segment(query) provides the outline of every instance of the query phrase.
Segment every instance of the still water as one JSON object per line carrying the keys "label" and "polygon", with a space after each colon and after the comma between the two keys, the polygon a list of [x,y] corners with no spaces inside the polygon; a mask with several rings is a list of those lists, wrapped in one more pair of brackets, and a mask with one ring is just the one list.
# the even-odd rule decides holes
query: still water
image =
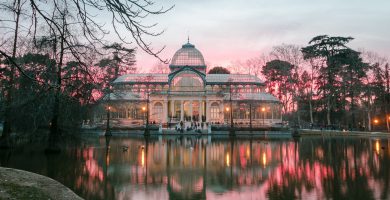
{"label": "still water", "polygon": [[111,137],[107,141],[105,137],[89,136],[74,144],[69,144],[65,151],[58,155],[44,155],[42,145],[30,145],[10,151],[0,151],[0,165],[30,171],[48,176],[64,184],[85,199],[198,199],[353,199],[390,199],[390,140],[386,138],[363,138],[341,137],[337,138],[317,137],[295,139],[268,139],[264,138],[228,139],[216,139],[192,137],[135,138],[127,137]]}

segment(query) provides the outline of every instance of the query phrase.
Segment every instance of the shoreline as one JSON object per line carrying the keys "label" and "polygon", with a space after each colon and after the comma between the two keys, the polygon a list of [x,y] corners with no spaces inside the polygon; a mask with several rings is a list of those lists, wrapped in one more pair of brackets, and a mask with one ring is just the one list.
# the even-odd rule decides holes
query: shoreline
{"label": "shoreline", "polygon": [[360,136],[379,137],[390,137],[390,133],[384,132],[374,131],[376,132],[358,131],[350,131],[330,130],[326,130],[308,129],[299,129],[299,134],[302,136]]}
{"label": "shoreline", "polygon": [[[382,131],[351,131],[331,130],[309,129],[297,129],[298,133],[297,137],[316,136],[358,136],[381,137],[390,137],[390,133]],[[228,129],[222,130],[212,130],[210,134],[208,129],[202,129],[200,133],[193,131],[185,131],[181,133],[173,129],[163,128],[161,133],[159,130],[152,129],[148,134],[153,135],[182,136],[200,136],[221,136],[226,135],[227,137],[232,130]],[[274,130],[240,129],[236,126],[233,130],[236,136],[245,135],[243,136],[258,135],[268,135],[277,136],[279,135],[284,136],[289,135],[293,136],[292,131],[288,129]],[[120,129],[111,129],[112,135],[119,136],[144,136],[144,130],[140,129],[127,129],[124,128]],[[79,134],[74,135],[94,135],[105,136],[105,129],[85,129],[81,128]],[[1,127],[0,129],[0,137],[1,135]],[[14,133],[16,135],[20,134]]]}
{"label": "shoreline", "polygon": [[[308,129],[298,129],[299,134],[297,135],[298,137],[317,136],[348,136],[383,137],[390,137],[390,133],[377,131],[373,132],[361,131],[350,131],[330,130]],[[172,129],[168,129],[164,128],[161,132],[154,130],[150,130],[149,135],[158,136],[229,136],[230,130],[213,130],[210,134],[207,129],[203,129],[200,133],[193,131],[185,131],[181,133]],[[259,136],[266,135],[278,137],[279,136],[287,136],[285,135],[293,136],[292,131],[287,129],[283,130],[240,130],[234,127],[233,131],[236,133],[235,136]],[[111,132],[113,136],[143,136],[145,131],[139,130],[137,131],[133,130],[112,130]],[[95,135],[104,136],[105,131],[104,129],[98,130],[93,130],[83,129],[81,134],[90,134]]]}

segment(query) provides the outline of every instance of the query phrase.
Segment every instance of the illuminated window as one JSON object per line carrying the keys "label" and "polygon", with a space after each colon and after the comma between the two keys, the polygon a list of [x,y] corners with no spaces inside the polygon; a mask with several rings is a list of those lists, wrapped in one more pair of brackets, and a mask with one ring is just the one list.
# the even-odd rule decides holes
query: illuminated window
{"label": "illuminated window", "polygon": [[219,119],[219,112],[220,114],[219,104],[215,102],[211,104],[211,111],[210,109],[211,113],[211,119]]}
{"label": "illuminated window", "polygon": [[161,121],[162,120],[163,110],[163,105],[159,102],[158,102],[154,104],[153,110],[153,114],[158,121]]}

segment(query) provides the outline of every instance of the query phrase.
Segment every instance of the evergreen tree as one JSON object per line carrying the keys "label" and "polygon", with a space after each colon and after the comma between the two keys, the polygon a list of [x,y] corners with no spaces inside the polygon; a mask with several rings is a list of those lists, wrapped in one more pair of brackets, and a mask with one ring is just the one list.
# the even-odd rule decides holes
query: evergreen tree
{"label": "evergreen tree", "polygon": [[340,66],[338,65],[340,56],[339,54],[346,54],[344,53],[350,49],[345,45],[354,38],[348,37],[332,37],[325,35],[321,35],[315,37],[310,41],[308,46],[301,49],[304,55],[304,59],[309,59],[313,58],[322,59],[324,63],[319,69],[319,75],[317,81],[318,86],[319,84],[319,89],[322,94],[321,99],[326,110],[326,117],[327,125],[331,125],[332,123],[331,119],[337,108],[338,107],[337,102],[339,102],[341,89],[340,86],[341,85],[339,76],[338,76],[341,70]]}
{"label": "evergreen tree", "polygon": [[342,69],[340,74],[342,81],[342,85],[343,97],[342,101],[343,105],[342,111],[349,111],[351,114],[351,122],[347,122],[353,127],[351,128],[356,128],[356,116],[358,103],[361,102],[362,95],[364,86],[363,80],[367,75],[368,68],[368,64],[363,62],[359,52],[348,49],[333,57],[335,60],[335,65]]}

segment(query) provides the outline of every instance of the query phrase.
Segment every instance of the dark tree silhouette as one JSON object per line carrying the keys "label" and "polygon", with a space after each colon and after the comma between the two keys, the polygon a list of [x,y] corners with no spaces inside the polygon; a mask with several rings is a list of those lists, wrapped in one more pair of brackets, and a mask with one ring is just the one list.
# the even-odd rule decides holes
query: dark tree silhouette
{"label": "dark tree silhouette", "polygon": [[0,48],[0,54],[4,56],[8,60],[10,71],[8,78],[8,82],[5,84],[6,90],[5,100],[4,119],[3,130],[2,135],[0,139],[0,147],[8,148],[10,146],[9,142],[9,138],[11,133],[11,110],[13,99],[14,88],[15,70],[16,72],[15,60],[17,49],[17,45],[19,34],[20,22],[20,18],[22,14],[22,4],[21,0],[16,0],[10,5],[4,5],[7,9],[12,11],[14,16],[14,24],[11,26],[14,31],[12,49],[12,54],[5,54]]}
{"label": "dark tree silhouette", "polygon": [[273,60],[266,63],[262,70],[262,73],[266,79],[266,82],[269,92],[275,95],[282,101],[284,113],[288,112],[288,103],[291,99],[292,81],[293,83],[292,77],[292,73],[293,65],[289,62],[278,60]]}
{"label": "dark tree silhouette", "polygon": [[223,67],[218,66],[216,67],[215,67],[209,70],[208,74],[230,74],[230,71],[227,69]]}
{"label": "dark tree silhouette", "polygon": [[[333,57],[335,65],[341,68],[341,72],[340,76],[342,79],[342,84],[341,88],[343,92],[343,110],[349,110],[351,114],[351,124],[352,128],[356,128],[356,119],[357,105],[359,100],[358,98],[363,91],[364,85],[363,80],[366,76],[368,69],[368,64],[364,63],[361,58],[359,53],[353,50],[347,49]],[[347,97],[350,100],[347,103]],[[345,108],[348,105],[349,109]]]}
{"label": "dark tree silhouette", "polygon": [[320,85],[319,88],[322,92],[322,98],[325,102],[326,112],[326,116],[327,124],[332,125],[331,116],[335,109],[335,105],[338,99],[339,89],[340,84],[338,79],[336,78],[339,73],[341,69],[336,64],[338,61],[335,56],[337,56],[341,53],[343,53],[349,49],[346,44],[354,38],[350,37],[332,37],[325,35],[321,35],[315,37],[310,41],[308,46],[301,49],[304,55],[304,59],[309,59],[316,58],[323,59],[325,64],[320,67],[320,75],[317,84]]}
{"label": "dark tree silhouette", "polygon": [[[163,62],[168,62],[160,58],[159,54],[165,47],[155,50],[145,39],[150,36],[160,36],[164,31],[156,31],[156,24],[147,24],[142,20],[150,15],[158,15],[166,13],[174,7],[165,8],[156,6],[153,1],[141,0],[114,0],[81,0],[77,1],[69,0],[59,0],[47,1],[31,0],[25,1],[19,0],[15,0],[11,7],[7,5],[14,15],[15,23],[10,23],[9,28],[14,30],[13,44],[14,48],[8,48],[4,45],[0,45],[0,54],[4,56],[8,61],[11,73],[8,77],[6,99],[5,120],[3,132],[1,140],[4,141],[10,136],[11,131],[10,108],[13,101],[12,96],[14,85],[14,78],[15,70],[17,70],[24,76],[26,75],[23,70],[14,60],[16,52],[16,46],[18,37],[19,19],[24,19],[23,23],[24,27],[28,27],[27,32],[37,46],[40,40],[51,47],[51,52],[52,56],[56,61],[56,80],[52,86],[54,93],[53,117],[51,124],[51,136],[58,135],[58,118],[61,111],[60,104],[60,97],[63,92],[63,77],[64,57],[73,59],[80,64],[80,68],[84,68],[87,73],[88,69],[84,62],[87,52],[91,50],[100,51],[101,47],[108,46],[104,38],[111,33],[106,25],[100,24],[92,13],[98,12],[111,17],[111,23],[113,32],[122,43],[129,44],[134,41],[139,48]],[[131,37],[126,38],[117,30],[122,29],[129,32]],[[121,47],[120,45],[111,45],[112,48]],[[20,18],[21,11],[23,11],[24,18]],[[32,78],[33,77],[25,76],[31,78],[31,81],[39,81]]]}

